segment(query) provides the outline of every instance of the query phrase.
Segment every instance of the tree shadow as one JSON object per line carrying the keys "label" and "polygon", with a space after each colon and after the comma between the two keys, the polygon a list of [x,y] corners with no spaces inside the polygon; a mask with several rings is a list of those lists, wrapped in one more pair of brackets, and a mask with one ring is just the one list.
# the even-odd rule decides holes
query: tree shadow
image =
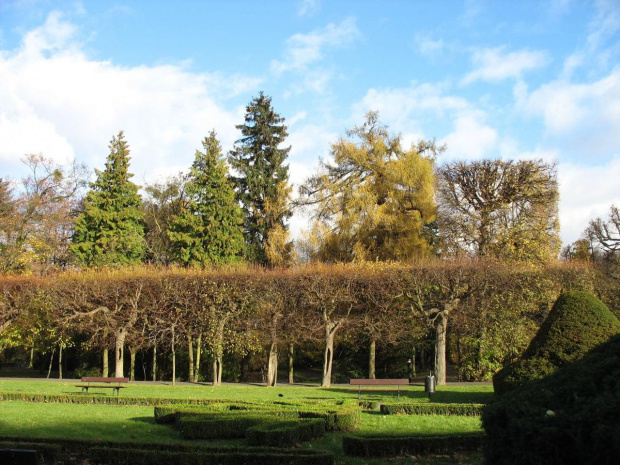
{"label": "tree shadow", "polygon": [[137,422],[154,424],[156,423],[154,417],[150,416],[152,417],[137,417],[129,418],[128,420],[133,422]]}

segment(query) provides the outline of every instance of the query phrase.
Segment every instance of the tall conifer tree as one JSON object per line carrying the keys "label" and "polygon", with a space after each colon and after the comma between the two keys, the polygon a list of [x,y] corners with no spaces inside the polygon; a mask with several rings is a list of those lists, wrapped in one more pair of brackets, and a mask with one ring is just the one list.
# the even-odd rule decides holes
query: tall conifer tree
{"label": "tall conifer tree", "polygon": [[186,204],[181,214],[174,218],[170,227],[169,236],[172,242],[172,254],[175,260],[185,265],[221,264],[238,259],[243,248],[242,213],[235,199],[235,194],[227,176],[227,168],[223,159],[220,146],[215,131],[211,131],[208,137],[203,140],[204,153],[196,150],[195,159],[185,185]]}
{"label": "tall conifer tree", "polygon": [[129,171],[130,151],[122,131],[110,141],[110,151],[103,171],[96,170],[97,180],[91,184],[84,203],[84,210],[76,220],[73,238],[72,250],[80,263],[89,266],[122,265],[137,263],[143,259],[145,249],[144,234],[142,220],[141,199],[138,194],[139,186],[130,181],[133,176]]}
{"label": "tall conifer tree", "polygon": [[289,174],[285,162],[291,147],[280,148],[288,135],[283,118],[272,109],[270,97],[265,96],[262,91],[258,97],[253,99],[247,107],[244,124],[236,126],[242,133],[242,138],[236,141],[235,147],[229,154],[229,161],[237,176],[233,177],[236,193],[244,214],[244,230],[246,246],[246,257],[253,262],[270,266],[285,264],[290,260],[292,243],[288,241],[286,219],[291,216],[290,201],[291,188],[288,184]]}

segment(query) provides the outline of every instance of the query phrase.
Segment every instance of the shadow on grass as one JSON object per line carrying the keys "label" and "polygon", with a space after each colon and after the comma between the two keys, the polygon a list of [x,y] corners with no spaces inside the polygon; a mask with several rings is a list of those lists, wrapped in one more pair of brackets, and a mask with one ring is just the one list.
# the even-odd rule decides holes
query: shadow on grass
{"label": "shadow on grass", "polygon": [[473,392],[451,391],[447,388],[443,388],[437,390],[432,396],[430,402],[437,403],[468,403],[487,404],[492,402],[494,398],[494,393],[490,391],[488,392]]}
{"label": "shadow on grass", "polygon": [[128,418],[129,421],[135,422],[146,423],[155,424],[155,421],[153,417],[136,417],[132,418]]}
{"label": "shadow on grass", "polygon": [[[421,389],[415,390],[408,388],[400,392],[400,402],[404,401],[442,403],[473,403],[486,404],[491,402],[494,398],[494,393],[490,390],[485,392],[475,391],[465,391],[461,389],[453,389],[449,386],[435,388],[437,391],[430,396]],[[373,401],[398,402],[398,392],[383,392],[380,390],[362,389],[361,396],[361,400]],[[336,388],[323,388],[327,391],[337,393],[345,393],[349,394],[351,398],[357,398],[358,391],[354,389]]]}

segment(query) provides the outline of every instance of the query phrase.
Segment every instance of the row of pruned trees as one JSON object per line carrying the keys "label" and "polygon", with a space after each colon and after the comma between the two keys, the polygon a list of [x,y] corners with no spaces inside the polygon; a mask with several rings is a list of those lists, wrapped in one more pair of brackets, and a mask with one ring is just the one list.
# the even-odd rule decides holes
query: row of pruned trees
{"label": "row of pruned trees", "polygon": [[137,352],[155,348],[172,354],[174,381],[176,352],[180,346],[189,352],[191,382],[197,380],[201,357],[205,350],[213,361],[212,376],[215,385],[221,382],[224,353],[243,355],[264,350],[268,353],[268,384],[275,386],[279,353],[286,348],[293,355],[293,346],[305,343],[324,348],[322,386],[330,386],[335,345],[344,337],[351,343],[368,346],[370,378],[375,375],[374,355],[377,345],[408,345],[412,351],[431,334],[435,342],[435,370],[440,383],[445,382],[447,359],[455,361],[465,379],[479,379],[489,375],[517,356],[527,344],[560,291],[567,288],[592,289],[592,278],[589,267],[578,264],[555,264],[542,268],[511,266],[481,261],[434,261],[418,265],[388,264],[340,265],[319,265],[295,269],[236,268],[199,271],[195,270],[138,268],[61,274],[52,278],[6,277],[1,278],[0,338],[15,338],[25,345],[32,344],[44,327],[47,344],[63,350],[77,334],[88,336],[93,347],[114,348],[116,376],[123,376],[125,349],[129,350],[133,361]]}

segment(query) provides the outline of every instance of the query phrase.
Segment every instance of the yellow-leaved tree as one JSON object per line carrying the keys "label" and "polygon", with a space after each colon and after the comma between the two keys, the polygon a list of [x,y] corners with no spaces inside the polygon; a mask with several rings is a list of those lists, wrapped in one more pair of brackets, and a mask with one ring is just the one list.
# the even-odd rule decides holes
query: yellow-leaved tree
{"label": "yellow-leaved tree", "polygon": [[308,236],[307,244],[313,244],[309,259],[332,262],[347,261],[404,260],[428,255],[431,250],[432,238],[428,231],[436,216],[434,197],[434,161],[443,148],[435,145],[434,141],[420,141],[407,149],[402,148],[400,135],[391,135],[387,127],[379,122],[378,112],[371,111],[367,114],[365,124],[346,132],[347,138],[342,138],[331,145],[330,161],[321,161],[318,172],[305,181],[300,188],[299,205],[314,207],[313,216],[315,222]]}

